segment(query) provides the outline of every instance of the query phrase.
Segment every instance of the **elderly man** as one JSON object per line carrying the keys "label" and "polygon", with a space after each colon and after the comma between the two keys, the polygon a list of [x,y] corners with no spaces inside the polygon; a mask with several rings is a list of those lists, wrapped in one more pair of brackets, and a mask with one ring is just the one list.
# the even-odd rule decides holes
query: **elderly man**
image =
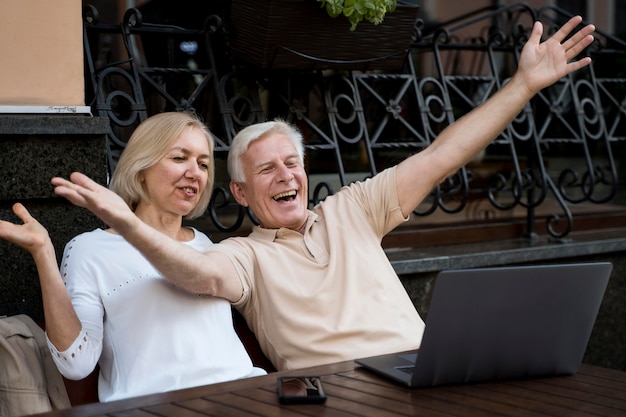
{"label": "elderly man", "polygon": [[69,181],[59,178],[52,179],[57,194],[91,211],[117,230],[146,256],[169,280],[191,292],[225,298],[243,313],[266,354],[278,369],[292,369],[419,347],[423,323],[380,246],[382,237],[406,219],[434,187],[466,163],[498,135],[536,93],[564,76],[589,64],[590,58],[571,61],[593,41],[593,26],[589,25],[567,38],[582,19],[575,16],[546,42],[541,42],[542,25],[537,21],[521,54],[518,70],[505,86],[484,104],[444,130],[428,148],[370,179],[345,188],[308,211],[307,178],[303,164],[302,138],[294,128],[280,121],[252,125],[241,131],[233,141],[228,162],[232,193],[240,204],[251,208],[261,224],[248,237],[229,238],[200,254],[166,237],[139,220],[113,193],[79,173],[72,174]]}

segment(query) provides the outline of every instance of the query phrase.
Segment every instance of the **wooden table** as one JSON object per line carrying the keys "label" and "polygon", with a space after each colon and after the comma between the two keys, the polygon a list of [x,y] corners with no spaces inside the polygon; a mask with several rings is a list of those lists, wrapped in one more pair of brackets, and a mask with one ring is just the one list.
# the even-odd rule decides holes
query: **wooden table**
{"label": "wooden table", "polygon": [[[42,414],[46,416],[101,416],[134,417],[166,416],[181,417],[204,416],[372,416],[376,417],[395,416],[525,416],[538,415],[561,416],[626,416],[626,372],[584,365],[575,376],[567,376],[414,389],[404,388],[368,372],[350,361],[303,370],[268,374],[270,375],[107,403],[93,404]],[[328,398],[324,405],[279,405],[276,393],[276,376],[285,375],[321,375]]]}

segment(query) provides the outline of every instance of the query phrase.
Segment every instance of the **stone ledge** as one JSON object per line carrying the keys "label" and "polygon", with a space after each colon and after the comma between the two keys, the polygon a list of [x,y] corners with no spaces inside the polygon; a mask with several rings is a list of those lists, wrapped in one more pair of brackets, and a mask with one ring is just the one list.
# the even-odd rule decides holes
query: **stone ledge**
{"label": "stone ledge", "polygon": [[93,117],[82,115],[75,115],[71,116],[65,115],[0,115],[0,135],[79,135],[83,136],[88,135],[101,135],[107,133],[110,126],[108,118],[102,117]]}
{"label": "stone ledge", "polygon": [[528,239],[522,238],[510,240],[497,240],[481,243],[441,246],[429,248],[394,248],[385,250],[393,267],[398,275],[433,272],[449,269],[470,268],[553,260],[605,254],[626,251],[626,228],[617,228],[588,232],[572,233],[567,241],[561,242],[552,241],[544,237],[536,239]]}

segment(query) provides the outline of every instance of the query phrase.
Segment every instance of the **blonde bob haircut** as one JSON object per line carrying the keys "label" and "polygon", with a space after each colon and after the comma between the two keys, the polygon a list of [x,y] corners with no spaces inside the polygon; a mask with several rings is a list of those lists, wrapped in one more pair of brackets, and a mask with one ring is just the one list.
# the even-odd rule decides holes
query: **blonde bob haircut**
{"label": "blonde bob haircut", "polygon": [[193,219],[202,215],[206,210],[210,201],[213,187],[215,174],[213,153],[214,147],[214,140],[208,128],[197,116],[184,112],[166,112],[152,116],[141,123],[132,134],[120,157],[110,182],[109,188],[120,196],[134,212],[140,201],[147,199],[140,177],[141,172],[159,162],[171,148],[179,136],[187,129],[196,128],[203,133],[207,141],[211,157],[209,161],[207,185],[201,194],[197,205],[184,217],[188,219]]}
{"label": "blonde bob haircut", "polygon": [[264,138],[271,134],[282,134],[289,138],[293,144],[300,158],[300,162],[304,165],[304,152],[303,137],[298,128],[291,124],[280,119],[274,119],[276,120],[253,124],[244,128],[234,137],[228,153],[227,164],[228,172],[232,182],[241,183],[245,183],[245,177],[241,159],[242,155],[247,151],[250,144],[256,140]]}

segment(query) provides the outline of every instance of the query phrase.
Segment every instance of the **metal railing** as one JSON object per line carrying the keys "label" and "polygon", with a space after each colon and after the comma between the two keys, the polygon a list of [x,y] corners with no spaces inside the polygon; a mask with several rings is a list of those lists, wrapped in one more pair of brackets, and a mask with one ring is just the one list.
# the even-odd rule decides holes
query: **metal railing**
{"label": "metal railing", "polygon": [[[85,47],[93,113],[110,118],[111,128],[108,139],[109,165],[111,171],[133,128],[151,114],[166,110],[194,111],[204,117],[217,138],[216,153],[223,158],[235,133],[243,126],[277,116],[296,123],[305,136],[312,205],[351,181],[366,178],[428,146],[444,128],[486,100],[505,83],[514,71],[519,53],[534,20],[541,19],[548,28],[556,28],[569,17],[562,10],[551,8],[535,10],[522,3],[500,8],[487,7],[435,26],[418,19],[404,70],[397,73],[342,71],[286,71],[257,69],[231,59],[228,53],[228,35],[217,16],[208,17],[203,31],[143,22],[138,9],[129,9],[120,25],[99,23],[96,9],[89,6],[84,11]],[[601,32],[587,52],[595,61],[593,65],[567,77],[538,94],[482,155],[482,161],[468,164],[435,189],[414,214],[425,217],[440,212],[451,214],[463,212],[473,200],[484,199],[497,213],[523,208],[526,220],[526,236],[535,237],[536,209],[549,199],[555,210],[546,216],[546,233],[564,241],[574,225],[571,206],[582,203],[600,205],[610,203],[618,191],[620,175],[613,149],[626,139],[626,43]],[[207,217],[219,232],[235,232],[254,215],[233,202],[226,185],[217,183]],[[116,62],[106,57],[114,36],[121,37],[126,57]]]}

